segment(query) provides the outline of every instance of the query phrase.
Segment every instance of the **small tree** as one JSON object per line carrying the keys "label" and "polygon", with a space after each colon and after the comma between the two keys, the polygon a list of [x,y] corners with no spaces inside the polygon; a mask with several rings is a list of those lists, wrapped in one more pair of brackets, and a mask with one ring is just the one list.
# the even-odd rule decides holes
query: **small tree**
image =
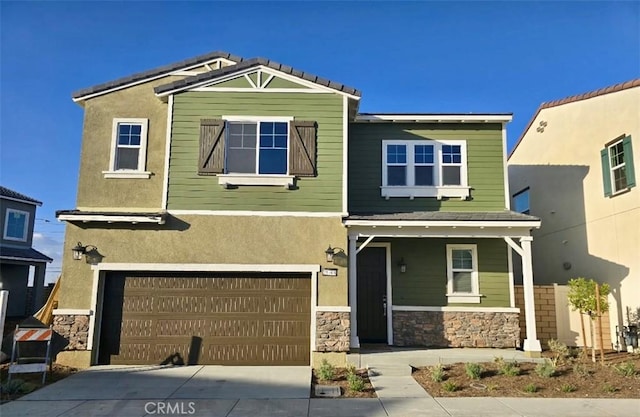
{"label": "small tree", "polygon": [[[595,354],[594,331],[593,321],[597,318],[598,306],[598,301],[596,297],[596,287],[598,284],[592,279],[588,279],[580,277],[568,281],[569,290],[567,298],[573,310],[579,311],[581,315],[581,324],[583,336],[584,351],[586,355],[587,346],[586,337],[583,319],[583,315],[589,315],[591,327],[592,357],[595,363]],[[607,297],[610,292],[610,288],[608,284],[601,284],[599,290],[599,313],[601,314],[607,311],[609,306]]]}

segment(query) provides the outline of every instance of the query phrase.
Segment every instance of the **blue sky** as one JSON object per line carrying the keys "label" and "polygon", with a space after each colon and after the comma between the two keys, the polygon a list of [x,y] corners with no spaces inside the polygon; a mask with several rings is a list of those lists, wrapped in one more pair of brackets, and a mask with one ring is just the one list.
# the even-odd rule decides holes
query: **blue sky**
{"label": "blue sky", "polygon": [[0,1],[0,184],[45,202],[38,210],[34,246],[57,260],[49,268],[49,281],[59,274],[64,225],[55,221],[55,210],[75,208],[83,110],[70,99],[72,91],[215,50],[223,50],[245,57],[262,56],[362,90],[361,112],[514,112],[514,121],[508,126],[509,148],[513,145],[540,103],[640,77],[640,2],[615,2],[287,2],[20,2]]}

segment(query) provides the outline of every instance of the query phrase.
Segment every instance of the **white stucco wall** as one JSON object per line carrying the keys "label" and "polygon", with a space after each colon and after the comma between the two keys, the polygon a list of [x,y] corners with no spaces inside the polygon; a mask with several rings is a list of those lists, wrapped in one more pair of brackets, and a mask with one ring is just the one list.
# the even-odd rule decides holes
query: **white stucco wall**
{"label": "white stucco wall", "polygon": [[[628,192],[611,197],[604,197],[600,151],[608,143],[622,135],[630,135],[632,139],[636,184],[640,178],[640,86],[624,90],[541,110],[509,159],[510,190],[512,195],[529,186],[531,214],[542,218],[542,227],[534,232],[533,250],[534,280],[535,284],[566,283],[569,279],[581,276],[609,283],[613,291],[611,298],[611,330],[615,332],[615,326],[626,324],[625,308],[640,309],[640,187],[636,186]],[[540,122],[547,122],[543,132],[537,132]],[[566,269],[565,263],[571,263],[570,269]],[[615,333],[612,338],[615,344]]]}

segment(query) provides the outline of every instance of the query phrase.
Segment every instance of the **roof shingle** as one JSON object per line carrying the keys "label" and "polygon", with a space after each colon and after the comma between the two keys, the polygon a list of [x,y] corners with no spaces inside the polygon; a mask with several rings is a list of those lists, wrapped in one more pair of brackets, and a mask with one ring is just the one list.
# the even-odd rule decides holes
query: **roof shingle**
{"label": "roof shingle", "polygon": [[42,202],[25,195],[12,190],[3,186],[0,186],[0,196],[20,200],[26,202],[35,204],[39,206],[42,205]]}
{"label": "roof shingle", "polygon": [[401,212],[403,213],[368,213],[350,214],[346,220],[385,221],[487,221],[522,221],[524,222],[539,221],[540,219],[534,216],[524,214],[512,211],[505,210],[500,212],[453,212],[431,211]]}

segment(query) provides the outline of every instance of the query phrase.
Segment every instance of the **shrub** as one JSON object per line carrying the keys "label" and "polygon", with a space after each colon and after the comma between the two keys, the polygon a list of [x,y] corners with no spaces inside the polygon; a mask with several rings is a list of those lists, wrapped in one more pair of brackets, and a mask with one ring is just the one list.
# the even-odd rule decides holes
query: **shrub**
{"label": "shrub", "polygon": [[528,384],[524,387],[524,391],[528,393],[534,393],[538,391],[538,387],[535,384],[531,383],[529,384]]}
{"label": "shrub", "polygon": [[609,393],[613,393],[617,391],[618,391],[618,389],[612,385],[608,383],[605,383],[602,388],[603,391]]}
{"label": "shrub", "polygon": [[617,373],[626,377],[633,377],[636,373],[635,364],[632,362],[626,362],[616,365],[613,366],[613,367]]}
{"label": "shrub", "polygon": [[458,390],[458,385],[453,381],[445,381],[442,385],[443,389],[448,392],[454,392]]}
{"label": "shrub", "polygon": [[582,377],[588,377],[591,373],[591,371],[584,364],[578,363],[573,366],[573,372],[579,376]]}
{"label": "shrub", "polygon": [[347,377],[348,386],[350,390],[360,392],[364,390],[365,386],[365,384],[364,379],[355,373],[349,373]]}
{"label": "shrub", "polygon": [[356,373],[356,367],[352,364],[348,364],[346,368],[347,374],[348,375],[355,375]]}
{"label": "shrub", "polygon": [[326,359],[322,359],[321,365],[318,371],[318,374],[321,380],[330,381],[328,380],[333,380],[335,377],[335,367],[329,363]]}
{"label": "shrub", "polygon": [[560,388],[561,391],[567,393],[576,391],[577,388],[574,385],[567,383],[563,384],[562,384]]}
{"label": "shrub", "polygon": [[26,385],[24,381],[20,379],[14,379],[1,385],[1,389],[2,393],[10,395],[24,394],[24,386]]}
{"label": "shrub", "polygon": [[468,376],[472,379],[481,379],[482,375],[483,369],[481,365],[476,363],[466,363],[465,366],[465,371],[467,375]]}
{"label": "shrub", "polygon": [[556,372],[556,368],[552,362],[550,361],[544,361],[546,362],[539,363],[536,365],[535,370],[536,374],[541,377],[548,378],[552,377],[554,376]]}
{"label": "shrub", "polygon": [[519,364],[515,361],[507,362],[502,359],[504,358],[498,358],[493,361],[497,364],[499,374],[509,376],[519,376],[520,372]]}
{"label": "shrub", "polygon": [[438,364],[429,368],[429,370],[432,381],[437,382],[442,382],[445,378],[445,372],[444,368],[442,364]]}
{"label": "shrub", "polygon": [[549,339],[548,344],[549,348],[553,355],[553,358],[550,359],[554,366],[559,366],[564,364],[565,360],[571,356],[568,348],[566,344],[560,342],[554,339]]}

